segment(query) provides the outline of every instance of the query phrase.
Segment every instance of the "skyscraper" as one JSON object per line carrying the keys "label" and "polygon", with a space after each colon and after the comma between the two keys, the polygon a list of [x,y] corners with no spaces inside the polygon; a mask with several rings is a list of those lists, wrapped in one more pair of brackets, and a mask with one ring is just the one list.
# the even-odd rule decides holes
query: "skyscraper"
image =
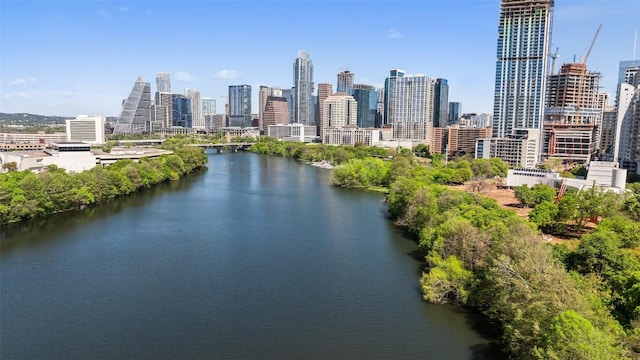
{"label": "skyscraper", "polygon": [[265,107],[263,113],[263,125],[267,134],[270,125],[289,124],[290,115],[288,106],[287,101],[284,97],[280,96],[268,96],[265,103]]}
{"label": "skyscraper", "polygon": [[344,92],[348,94],[352,94],[353,86],[354,74],[348,70],[344,70],[337,74],[337,85],[336,92]]}
{"label": "skyscraper", "polygon": [[156,78],[156,84],[157,86],[156,91],[158,92],[162,92],[171,93],[171,91],[170,74],[165,72],[158,72]]}
{"label": "skyscraper", "polygon": [[145,81],[140,77],[138,77],[128,98],[123,101],[123,105],[121,113],[116,122],[113,133],[123,135],[131,135],[146,132],[148,123],[151,121],[151,106],[150,83]]}
{"label": "skyscraper", "polygon": [[[324,104],[324,109],[322,121],[323,130],[330,128],[341,128],[350,125],[354,126],[357,125],[357,107],[356,100],[350,95],[343,92],[338,92],[325,99]],[[321,135],[324,139],[324,134]]]}
{"label": "skyscraper", "polygon": [[317,108],[315,113],[317,128],[317,135],[322,134],[322,130],[323,124],[322,120],[324,116],[324,102],[329,96],[333,94],[332,85],[327,83],[318,83],[317,102]]}
{"label": "skyscraper", "polygon": [[214,116],[216,113],[216,100],[211,98],[202,98],[202,111],[204,119],[205,127],[206,129],[210,129],[214,127]]}
{"label": "skyscraper", "polygon": [[436,80],[423,75],[419,74],[417,75],[407,75],[396,79],[395,85],[392,93],[389,94],[391,99],[390,103],[393,104],[391,123],[393,128],[393,138],[401,140],[423,141],[429,141],[433,122],[434,97]]}
{"label": "skyscraper", "polygon": [[191,108],[192,118],[192,128],[204,129],[206,128],[203,114],[202,109],[202,103],[200,91],[194,89],[186,88],[185,91],[185,96],[191,100],[191,104],[192,110]]}
{"label": "skyscraper", "polygon": [[394,113],[395,109],[394,100],[392,93],[394,92],[395,84],[398,79],[403,77],[405,73],[404,70],[396,69],[391,69],[389,72],[389,76],[385,79],[384,98],[384,109],[385,113],[383,119],[383,124],[387,125],[391,125],[394,117]]}
{"label": "skyscraper", "polygon": [[623,83],[631,83],[631,80],[628,78],[629,74],[628,70],[632,68],[640,67],[640,59],[636,60],[629,60],[621,61],[619,65],[619,67],[618,84]]}
{"label": "skyscraper", "polygon": [[448,123],[448,125],[453,125],[457,124],[460,120],[461,114],[461,102],[449,102]]}
{"label": "skyscraper", "polygon": [[247,127],[251,127],[252,118],[251,105],[251,85],[233,85],[229,87],[229,126]]}
{"label": "skyscraper", "polygon": [[171,94],[172,112],[172,126],[175,126],[187,128],[192,128],[193,124],[193,120],[191,99],[183,95],[179,94]]}
{"label": "skyscraper", "polygon": [[357,103],[357,126],[363,128],[371,128],[375,127],[377,108],[378,103],[377,92],[374,86],[359,84],[354,84],[352,90],[353,96]]}
{"label": "skyscraper", "polygon": [[[282,90],[277,87],[272,87],[261,85],[259,88],[259,129],[266,132],[267,128],[264,124],[265,115],[264,113],[267,102],[269,96],[276,97],[282,97]],[[288,110],[287,113],[288,116]]]}
{"label": "skyscraper", "polygon": [[286,99],[289,110],[290,118],[289,123],[294,123],[294,105],[295,107],[294,101],[294,97],[293,92],[294,94],[294,89],[283,89],[282,92],[282,96]]}
{"label": "skyscraper", "polygon": [[299,51],[293,66],[294,72],[294,87],[293,91],[294,99],[294,122],[303,124],[304,125],[313,125],[312,111],[313,79],[313,68],[312,63],[309,57],[309,53],[305,51]]}
{"label": "skyscraper", "polygon": [[434,102],[434,114],[433,127],[446,127],[448,123],[448,93],[449,89],[447,80],[445,79],[438,78],[435,85]]}
{"label": "skyscraper", "polygon": [[[493,124],[493,136],[499,138],[529,138],[538,132],[538,142],[527,156],[527,162],[521,166],[534,166],[539,160],[540,144],[539,133],[543,120],[548,62],[551,37],[553,0],[502,0],[498,31]],[[502,157],[498,152],[493,156]]]}

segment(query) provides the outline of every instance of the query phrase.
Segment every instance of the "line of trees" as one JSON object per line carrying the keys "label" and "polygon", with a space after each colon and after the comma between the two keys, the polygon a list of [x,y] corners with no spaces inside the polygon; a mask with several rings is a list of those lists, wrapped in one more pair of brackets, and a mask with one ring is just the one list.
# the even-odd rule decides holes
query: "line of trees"
{"label": "line of trees", "polygon": [[20,172],[16,171],[0,174],[0,224],[19,221],[32,218],[45,216],[53,213],[78,209],[132,193],[165,181],[178,179],[182,176],[204,166],[208,159],[202,149],[193,147],[182,147],[175,144],[167,144],[175,153],[151,159],[143,158],[138,162],[127,160],[120,160],[107,167],[97,166],[92,169],[78,173],[69,173],[54,165],[48,166],[48,170],[37,174],[27,170]]}
{"label": "line of trees", "polygon": [[[449,303],[472,307],[485,315],[501,329],[504,349],[511,357],[521,359],[640,359],[640,226],[637,222],[640,205],[640,187],[627,196],[585,190],[579,194],[568,193],[557,205],[555,189],[540,187],[518,191],[524,206],[533,206],[532,219],[536,219],[535,210],[541,212],[551,204],[556,207],[561,217],[553,216],[554,220],[576,221],[596,215],[602,220],[594,231],[583,236],[577,246],[552,245],[543,240],[537,225],[498,205],[496,201],[475,193],[452,190],[441,185],[456,182],[451,169],[467,169],[467,163],[444,166],[436,161],[428,164],[418,162],[409,154],[397,154],[386,166],[371,159],[350,161],[333,172],[345,171],[346,175],[339,185],[360,187],[368,182],[388,182],[389,190],[386,201],[388,215],[415,238],[426,260],[426,266],[420,280],[424,300],[437,303]],[[494,171],[488,159],[476,164],[470,163],[472,179],[502,176],[502,170]]]}

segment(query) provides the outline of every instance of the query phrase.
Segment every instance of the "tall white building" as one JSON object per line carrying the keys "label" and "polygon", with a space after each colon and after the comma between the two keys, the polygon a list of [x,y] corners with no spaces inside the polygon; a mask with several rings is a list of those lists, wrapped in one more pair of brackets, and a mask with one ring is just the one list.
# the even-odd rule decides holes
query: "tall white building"
{"label": "tall white building", "polygon": [[[341,128],[350,125],[357,125],[357,104],[355,98],[352,96],[343,92],[339,92],[327,97],[324,101],[323,105],[324,109],[322,117],[322,129],[324,130],[330,128]],[[324,137],[324,133],[320,135]]]}
{"label": "tall white building", "polygon": [[106,119],[104,115],[97,115],[93,116],[83,115],[79,115],[74,119],[66,120],[66,127],[67,141],[74,142],[83,142],[98,145],[105,143],[105,127]]}
{"label": "tall white building", "polygon": [[294,101],[293,104],[293,122],[305,125],[313,125],[314,120],[312,116],[313,112],[312,107],[313,106],[312,99],[314,89],[313,86],[313,68],[312,63],[309,57],[309,53],[305,51],[299,51],[293,67],[294,73],[294,88],[292,88]]}
{"label": "tall white building", "polygon": [[171,93],[171,91],[170,74],[165,72],[158,72],[156,78],[156,84],[157,86],[156,91],[159,92]]}
{"label": "tall white building", "polygon": [[205,129],[206,127],[202,109],[202,101],[200,91],[195,89],[185,88],[185,96],[191,100],[192,125],[193,128],[200,129]]}
{"label": "tall white building", "polygon": [[[533,139],[528,138],[532,133],[528,130],[536,130],[539,135],[543,120],[549,53],[551,39],[553,0],[502,0],[499,20],[494,102],[493,137],[500,138],[523,139],[529,144]],[[536,139],[538,151],[534,154],[535,159],[527,159],[526,164],[536,164],[540,157],[541,139]],[[504,157],[499,152],[491,156]]]}
{"label": "tall white building", "polygon": [[391,99],[390,103],[393,107],[390,113],[394,139],[424,142],[430,140],[431,130],[433,127],[434,101],[436,80],[421,74],[415,75],[406,75],[396,79],[392,93],[389,95]]}

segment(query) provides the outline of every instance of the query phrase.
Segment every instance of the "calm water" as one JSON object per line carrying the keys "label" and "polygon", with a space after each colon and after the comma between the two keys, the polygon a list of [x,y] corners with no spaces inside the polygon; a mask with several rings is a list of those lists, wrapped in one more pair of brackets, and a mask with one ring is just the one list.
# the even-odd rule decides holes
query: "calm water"
{"label": "calm water", "polygon": [[422,265],[409,255],[417,246],[398,232],[381,211],[382,195],[330,187],[330,172],[285,159],[245,153],[210,155],[207,170],[96,209],[53,217],[43,221],[1,228],[2,246],[0,266],[0,358],[5,359],[181,359],[186,358],[209,359],[469,359],[496,358],[496,352],[489,353],[487,342],[475,329],[477,320],[452,307],[426,304],[421,300],[418,280]]}

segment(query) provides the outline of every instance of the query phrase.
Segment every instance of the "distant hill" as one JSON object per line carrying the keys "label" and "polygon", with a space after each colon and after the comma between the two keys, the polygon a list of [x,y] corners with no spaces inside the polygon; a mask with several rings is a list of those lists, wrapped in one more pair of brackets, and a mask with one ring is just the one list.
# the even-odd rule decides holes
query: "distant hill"
{"label": "distant hill", "polygon": [[[25,113],[16,113],[12,114],[8,113],[0,113],[0,125],[14,124],[25,125],[48,124],[65,124],[65,120],[70,119],[74,119],[75,116],[66,117],[60,116],[50,116],[33,114]],[[107,122],[112,122],[116,121],[117,117],[106,117]]]}

